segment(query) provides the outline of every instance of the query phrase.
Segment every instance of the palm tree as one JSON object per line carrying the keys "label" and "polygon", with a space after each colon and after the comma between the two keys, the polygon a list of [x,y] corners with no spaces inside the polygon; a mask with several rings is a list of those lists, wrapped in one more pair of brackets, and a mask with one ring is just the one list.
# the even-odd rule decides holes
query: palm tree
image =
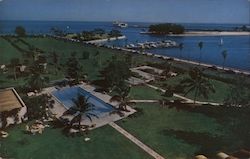
{"label": "palm tree", "polygon": [[213,86],[209,81],[209,80],[205,78],[202,72],[199,68],[193,68],[189,73],[189,78],[183,80],[181,83],[183,87],[183,88],[187,88],[187,90],[185,94],[185,97],[188,93],[193,92],[194,92],[194,104],[196,101],[197,97],[202,96],[207,99],[210,92],[215,93],[214,87]]}
{"label": "palm tree", "polygon": [[81,123],[84,118],[82,117],[85,116],[92,122],[92,116],[98,118],[100,118],[97,115],[91,112],[92,111],[94,110],[94,105],[89,102],[90,95],[88,98],[87,96],[87,98],[82,95],[78,95],[77,99],[72,99],[72,100],[74,104],[72,107],[62,114],[65,115],[74,115],[73,119],[70,122],[71,127],[73,124],[77,122],[78,123],[79,133],[81,130]]}
{"label": "palm tree", "polygon": [[181,43],[179,44],[180,54],[179,58],[183,57],[182,56],[182,52],[184,45],[185,44]]}
{"label": "palm tree", "polygon": [[46,84],[47,82],[48,84],[49,79],[46,77],[44,77],[39,74],[32,74],[29,78],[27,83],[30,89],[33,90],[41,91],[43,87],[44,88]]}
{"label": "palm tree", "polygon": [[81,72],[81,67],[75,52],[72,52],[66,63],[66,68],[67,66],[66,72],[67,76],[72,79],[74,79],[77,83],[79,80],[79,78],[81,73],[80,70]]}
{"label": "palm tree", "polygon": [[114,58],[113,60],[108,63],[106,67],[99,71],[101,76],[105,82],[104,82],[107,87],[106,89],[107,89],[110,91],[112,91],[114,87],[119,87],[124,84],[124,81],[128,80],[131,76],[131,70],[129,69],[130,67],[128,63],[122,60],[117,60]]}
{"label": "palm tree", "polygon": [[99,51],[97,51],[94,56],[94,59],[98,60],[97,61],[98,66],[101,66],[101,56]]}
{"label": "palm tree", "polygon": [[34,90],[36,90],[41,91],[41,90],[46,84],[47,83],[49,82],[49,78],[42,75],[43,69],[39,64],[35,63],[31,66],[30,71],[30,76],[25,80],[27,80],[27,84],[29,88],[29,89]]}
{"label": "palm tree", "polygon": [[172,64],[167,62],[165,63],[164,64],[164,69],[162,73],[161,72],[161,76],[165,77],[163,78],[166,79],[168,78],[170,74],[169,74],[172,68]]}
{"label": "palm tree", "polygon": [[223,50],[221,53],[223,58],[223,69],[224,71],[224,67],[227,56],[227,50]]}
{"label": "palm tree", "polygon": [[250,94],[247,87],[246,88],[248,82],[247,78],[243,76],[238,76],[238,77],[233,80],[235,80],[235,84],[231,86],[230,90],[227,97],[226,96],[225,103],[226,105],[239,107],[240,106],[250,106],[250,102],[249,100]]}
{"label": "palm tree", "polygon": [[19,59],[17,58],[12,58],[10,62],[11,62],[11,66],[13,67],[14,79],[16,80],[17,79],[16,72],[16,67],[19,63]]}
{"label": "palm tree", "polygon": [[35,60],[37,55],[35,46],[31,45],[29,47],[29,51],[27,56],[30,58],[31,56],[33,63]]}
{"label": "palm tree", "polygon": [[52,56],[52,60],[55,68],[55,73],[57,76],[57,70],[59,69],[58,66],[58,61],[59,55],[55,52],[53,52],[51,58]]}
{"label": "palm tree", "polygon": [[119,110],[128,111],[127,109],[127,105],[136,104],[133,102],[131,102],[129,97],[130,87],[128,86],[122,85],[124,86],[117,87],[114,89],[118,94],[119,95],[115,95],[111,97],[110,102],[115,102],[113,101],[119,102],[118,108]]}
{"label": "palm tree", "polygon": [[202,57],[202,52],[201,51],[203,47],[203,42],[201,40],[198,44],[198,46],[200,50],[199,62],[199,66],[200,65]]}

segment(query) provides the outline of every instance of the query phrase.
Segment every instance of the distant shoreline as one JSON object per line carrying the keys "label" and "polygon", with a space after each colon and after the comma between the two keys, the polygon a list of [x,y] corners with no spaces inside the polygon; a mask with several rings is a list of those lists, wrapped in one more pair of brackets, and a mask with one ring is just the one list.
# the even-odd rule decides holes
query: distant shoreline
{"label": "distant shoreline", "polygon": [[[243,32],[231,31],[188,31],[183,34],[169,34],[166,36],[250,36],[250,32],[245,32],[241,31]],[[156,34],[158,33],[148,32],[141,32],[141,34]]]}
{"label": "distant shoreline", "polygon": [[234,73],[243,74],[248,76],[250,75],[250,71],[242,69],[228,67],[224,67],[219,65],[206,63],[204,62],[199,62],[191,60],[182,59],[174,57],[172,57],[165,55],[161,55],[148,52],[139,52],[135,50],[123,48],[118,47],[114,47],[111,49],[116,49],[124,51],[126,51],[143,55],[145,55],[153,57],[161,58],[165,60],[171,59],[177,62],[179,62],[193,65],[197,66],[201,66],[211,68],[215,67],[217,69],[227,71],[233,71]]}

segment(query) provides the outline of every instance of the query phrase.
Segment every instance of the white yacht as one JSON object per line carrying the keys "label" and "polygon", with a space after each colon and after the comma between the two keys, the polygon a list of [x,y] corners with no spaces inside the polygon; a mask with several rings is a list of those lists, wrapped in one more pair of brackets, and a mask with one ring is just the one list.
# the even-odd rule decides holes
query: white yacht
{"label": "white yacht", "polygon": [[224,43],[223,38],[221,38],[219,44],[219,46],[222,46]]}
{"label": "white yacht", "polygon": [[128,24],[123,22],[115,21],[114,23],[113,21],[113,26],[117,27],[124,28],[128,27]]}

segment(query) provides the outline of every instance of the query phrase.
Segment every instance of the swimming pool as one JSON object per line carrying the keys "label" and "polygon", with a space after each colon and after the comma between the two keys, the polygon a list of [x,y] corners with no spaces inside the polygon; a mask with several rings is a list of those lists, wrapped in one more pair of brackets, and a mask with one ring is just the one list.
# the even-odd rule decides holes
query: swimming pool
{"label": "swimming pool", "polygon": [[92,104],[94,106],[94,110],[91,111],[91,113],[93,113],[99,116],[99,117],[114,110],[113,106],[110,106],[112,105],[106,103],[100,99],[83,89],[79,87],[71,87],[69,88],[64,88],[60,90],[54,91],[52,93],[53,96],[55,97],[68,109],[74,105],[72,99],[75,99],[79,96],[77,95],[82,95],[87,98],[88,98],[88,102]]}

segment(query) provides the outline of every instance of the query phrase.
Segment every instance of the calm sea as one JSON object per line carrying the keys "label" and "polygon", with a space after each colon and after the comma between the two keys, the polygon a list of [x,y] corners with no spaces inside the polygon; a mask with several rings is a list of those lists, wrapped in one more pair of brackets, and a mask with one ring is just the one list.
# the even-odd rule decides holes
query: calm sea
{"label": "calm sea", "polygon": [[[221,53],[224,49],[228,51],[228,55],[226,61],[225,66],[250,71],[250,36],[217,36],[212,37],[208,36],[196,37],[175,37],[161,36],[140,34],[140,32],[146,29],[146,27],[150,25],[150,23],[128,23],[130,27],[121,30],[128,40],[120,40],[107,43],[109,45],[123,46],[127,44],[138,42],[155,41],[165,40],[167,39],[174,40],[179,43],[184,43],[184,48],[180,57],[180,50],[177,48],[165,49],[153,49],[149,51],[156,54],[165,55],[173,57],[179,57],[185,59],[197,61],[199,57],[199,53],[198,42],[202,41],[204,44],[202,51],[202,62],[212,64],[218,65],[222,65],[223,59]],[[44,33],[50,33],[51,27],[56,27],[61,29],[67,32],[80,32],[84,30],[92,30],[95,28],[101,28],[110,31],[113,27],[111,22],[85,22],[55,21],[0,21],[0,34],[6,34],[13,33],[16,26],[20,25],[25,27],[26,31],[31,34]],[[243,26],[240,24],[183,24],[185,28],[190,30],[203,29],[211,29],[232,30],[236,27]],[[222,38],[224,43],[222,46],[218,46]]]}

